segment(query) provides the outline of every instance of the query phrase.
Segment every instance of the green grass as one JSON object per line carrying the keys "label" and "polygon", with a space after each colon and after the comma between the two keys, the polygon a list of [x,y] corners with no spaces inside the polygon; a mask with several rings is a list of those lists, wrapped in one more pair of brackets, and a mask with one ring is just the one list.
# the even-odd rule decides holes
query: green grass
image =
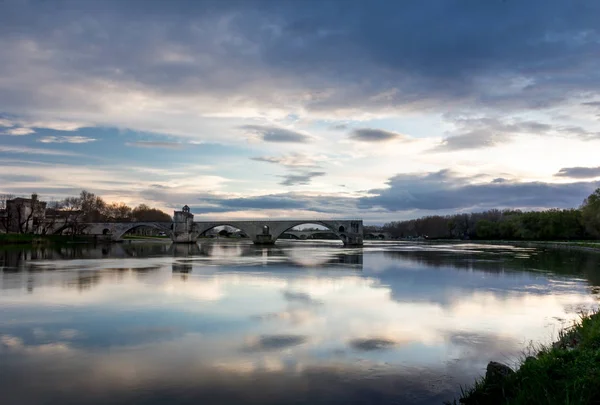
{"label": "green grass", "polygon": [[541,348],[535,356],[530,356],[525,359],[516,373],[498,382],[489,381],[484,378],[477,381],[473,387],[463,391],[459,402],[468,405],[501,405],[542,404],[579,405],[600,403],[600,313],[587,316],[582,315],[581,320],[571,327],[561,332],[559,340],[552,345]]}

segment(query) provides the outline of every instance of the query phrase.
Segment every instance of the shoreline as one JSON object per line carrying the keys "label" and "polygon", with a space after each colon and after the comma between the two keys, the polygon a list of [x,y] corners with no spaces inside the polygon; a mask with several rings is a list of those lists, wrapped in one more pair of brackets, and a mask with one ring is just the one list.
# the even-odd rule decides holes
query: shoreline
{"label": "shoreline", "polygon": [[600,241],[579,241],[575,242],[567,241],[506,241],[492,240],[488,241],[480,240],[474,240],[469,243],[488,244],[507,244],[522,247],[545,248],[568,250],[573,250],[591,252],[596,252],[600,253]]}
{"label": "shoreline", "polygon": [[600,312],[594,312],[586,315],[582,314],[580,320],[560,332],[558,340],[549,345],[539,347],[536,354],[527,356],[515,370],[503,364],[492,361],[488,364],[485,376],[475,381],[471,387],[461,387],[462,394],[458,400],[445,402],[446,405],[455,405],[460,404],[473,405],[528,404],[565,404],[582,405],[600,402]]}

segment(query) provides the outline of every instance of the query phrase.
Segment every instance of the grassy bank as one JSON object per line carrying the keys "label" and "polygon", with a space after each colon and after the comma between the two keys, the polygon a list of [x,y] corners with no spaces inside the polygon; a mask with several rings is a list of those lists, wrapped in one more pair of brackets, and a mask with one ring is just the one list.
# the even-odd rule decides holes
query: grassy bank
{"label": "grassy bank", "polygon": [[516,372],[506,369],[503,374],[489,368],[485,377],[476,382],[474,386],[464,391],[458,403],[470,405],[560,404],[579,405],[600,403],[600,314],[596,313],[588,316],[582,316],[581,320],[573,326],[561,332],[559,340],[550,346],[544,347],[534,356],[527,357]]}
{"label": "grassy bank", "polygon": [[21,234],[0,234],[0,245],[26,245],[49,244],[83,243],[91,242],[94,240],[90,237],[78,236],[75,237],[66,235],[43,235]]}

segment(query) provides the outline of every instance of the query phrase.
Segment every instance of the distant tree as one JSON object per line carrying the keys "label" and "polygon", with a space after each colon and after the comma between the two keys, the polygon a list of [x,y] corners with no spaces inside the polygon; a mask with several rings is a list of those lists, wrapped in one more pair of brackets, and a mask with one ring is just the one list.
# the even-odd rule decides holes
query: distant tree
{"label": "distant tree", "polygon": [[600,188],[598,188],[589,196],[585,199],[581,207],[582,219],[585,227],[588,232],[593,236],[597,238],[600,237]]}
{"label": "distant tree", "polygon": [[173,220],[170,215],[156,208],[152,208],[145,204],[140,204],[139,206],[133,209],[132,214],[133,220],[137,222],[169,222]]}
{"label": "distant tree", "polygon": [[79,197],[81,210],[83,211],[83,220],[86,222],[99,222],[105,219],[103,213],[105,210],[106,204],[101,197],[97,196],[93,193],[89,192],[85,190],[82,190]]}
{"label": "distant tree", "polygon": [[117,202],[105,205],[103,212],[106,221],[111,222],[130,222],[132,219],[132,208],[123,203],[115,203]]}
{"label": "distant tree", "polygon": [[488,220],[482,219],[477,222],[475,227],[477,239],[497,239],[499,236],[499,227],[498,223]]}

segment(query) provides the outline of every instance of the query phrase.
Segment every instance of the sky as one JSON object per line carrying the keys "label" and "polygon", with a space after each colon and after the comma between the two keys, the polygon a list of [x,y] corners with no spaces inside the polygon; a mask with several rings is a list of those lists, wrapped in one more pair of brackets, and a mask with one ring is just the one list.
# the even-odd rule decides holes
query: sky
{"label": "sky", "polygon": [[198,219],[227,218],[361,218],[373,224],[437,214],[478,211],[494,208],[540,209],[577,207],[600,183],[600,2],[589,0],[430,0],[384,1],[324,0],[116,1],[110,0],[64,1],[0,0],[0,193],[26,195],[36,191],[44,200],[58,200],[86,189],[112,202],[146,203],[169,212],[187,204]]}

